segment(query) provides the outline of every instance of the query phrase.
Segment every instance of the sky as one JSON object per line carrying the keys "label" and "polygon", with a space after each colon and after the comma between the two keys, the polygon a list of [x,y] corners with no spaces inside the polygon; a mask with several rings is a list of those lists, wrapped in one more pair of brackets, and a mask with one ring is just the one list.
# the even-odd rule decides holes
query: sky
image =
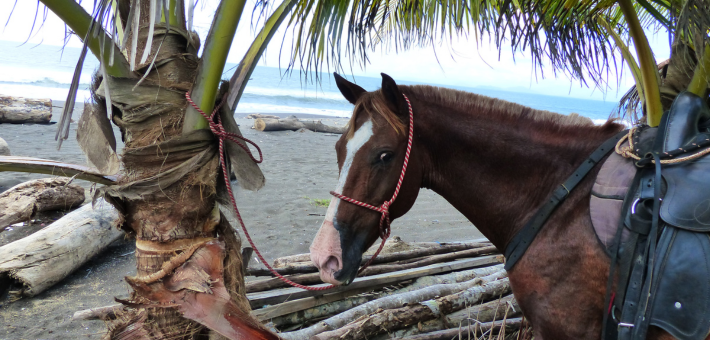
{"label": "sky", "polygon": [[[529,55],[519,54],[513,56],[509,49],[505,49],[500,53],[486,38],[479,44],[471,37],[467,39],[456,39],[441,46],[417,48],[395,54],[394,49],[379,50],[370,53],[370,62],[364,69],[358,65],[349,70],[352,74],[379,77],[379,72],[384,72],[397,79],[434,84],[474,87],[491,87],[520,92],[531,92],[556,96],[564,96],[611,101],[617,101],[627,89],[633,86],[633,79],[625,68],[618,83],[615,74],[608,81],[610,88],[605,91],[584,86],[560,73],[556,75],[549,66],[542,69],[545,79],[536,74]],[[18,0],[10,18],[10,9],[15,0],[0,0],[9,4],[0,6],[0,23],[7,23],[0,33],[0,40],[23,42],[29,38],[28,44],[62,45],[64,40],[64,26],[61,20],[50,11],[42,25],[42,7],[35,23],[36,1]],[[248,4],[228,57],[228,62],[239,63],[257,32],[249,23],[250,7]],[[202,39],[206,36],[217,4],[215,0],[200,1],[195,14],[194,27]],[[288,63],[286,52],[279,60],[279,51],[284,34],[283,28],[274,37],[259,65],[284,68]],[[666,60],[670,53],[666,38],[663,34],[649,34],[650,43],[658,61]],[[75,36],[70,39],[69,46],[81,47],[81,41]],[[82,5],[90,10],[93,1],[85,0]],[[286,36],[284,46],[290,46],[290,36]],[[60,52],[50,57],[60,58]]]}

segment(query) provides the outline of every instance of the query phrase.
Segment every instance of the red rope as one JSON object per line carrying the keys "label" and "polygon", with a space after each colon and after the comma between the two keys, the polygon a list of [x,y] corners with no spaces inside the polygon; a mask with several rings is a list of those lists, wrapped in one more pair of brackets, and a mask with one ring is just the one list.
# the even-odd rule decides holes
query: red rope
{"label": "red rope", "polygon": [[350,203],[381,213],[379,227],[380,237],[382,238],[382,242],[377,250],[367,263],[361,267],[358,273],[362,272],[366,268],[373,262],[383,248],[386,241],[390,234],[391,230],[389,214],[389,208],[398,196],[406,171],[408,165],[413,139],[413,112],[410,101],[407,96],[403,94],[408,106],[410,122],[409,124],[408,139],[402,170],[393,195],[391,199],[383,203],[378,207],[365,203],[332,191],[330,192],[333,196]]}
{"label": "red rope", "polygon": [[[246,228],[238,209],[230,183],[225,160],[224,143],[225,139],[235,143],[245,150],[251,159],[256,163],[261,163],[263,160],[263,155],[257,144],[250,140],[234,133],[227,132],[222,125],[220,117],[217,113],[224,102],[224,100],[217,106],[209,116],[196,105],[186,91],[185,96],[188,102],[208,121],[210,129],[219,140],[219,150],[221,167],[224,177],[225,184],[236,216],[247,239],[257,256],[272,274],[291,286],[308,290],[319,291],[326,290],[337,287],[333,285],[318,287],[307,286],[296,283],[283,276],[271,267],[258,250]],[[382,242],[376,253],[370,259],[359,271],[360,272],[366,268],[372,262],[382,249],[390,233],[389,207],[398,195],[406,170],[412,143],[413,129],[413,117],[411,105],[406,95],[405,98],[409,106],[410,119],[409,138],[403,167],[393,198],[383,203],[380,207],[376,207],[366,204],[333,192],[330,193],[346,201],[383,213],[380,222],[380,235],[382,238]],[[240,142],[238,138],[254,146],[257,150],[259,154],[259,161],[254,157],[248,147]],[[387,221],[385,229],[383,229],[383,223],[385,219]],[[214,117],[217,116],[216,123]]]}

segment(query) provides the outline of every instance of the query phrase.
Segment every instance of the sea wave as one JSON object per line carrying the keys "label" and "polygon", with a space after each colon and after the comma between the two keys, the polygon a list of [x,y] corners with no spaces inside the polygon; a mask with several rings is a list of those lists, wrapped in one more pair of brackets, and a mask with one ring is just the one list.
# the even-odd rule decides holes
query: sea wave
{"label": "sea wave", "polygon": [[[59,70],[31,67],[25,67],[17,65],[0,65],[0,83],[9,84],[24,84],[38,86],[61,88],[68,88],[73,78],[73,71]],[[83,70],[80,80],[80,85],[87,86],[91,83],[92,73]]]}
{"label": "sea wave", "polygon": [[[63,101],[67,99],[68,92],[68,88],[38,86],[26,84],[12,84],[0,83],[0,94],[19,97],[34,98],[46,98]],[[89,91],[80,89],[77,94],[76,101],[79,102],[83,102],[89,99],[90,95]]]}

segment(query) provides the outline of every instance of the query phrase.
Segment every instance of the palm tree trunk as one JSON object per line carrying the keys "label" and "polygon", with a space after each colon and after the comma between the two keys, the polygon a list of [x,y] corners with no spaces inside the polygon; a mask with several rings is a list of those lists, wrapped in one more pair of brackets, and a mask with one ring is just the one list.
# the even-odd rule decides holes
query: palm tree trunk
{"label": "palm tree trunk", "polygon": [[[157,22],[153,28],[148,25],[156,0],[134,0],[130,7],[140,6],[140,25],[135,53],[129,43],[126,56],[136,55],[136,69],[140,75],[146,72],[156,52],[155,66],[138,86],[137,79],[105,78],[94,92],[99,98],[109,92],[114,106],[112,119],[121,129],[125,142],[122,160],[127,182],[106,188],[100,192],[125,215],[124,229],[136,238],[137,275],[126,279],[135,288],[125,305],[133,307],[109,324],[109,337],[113,339],[141,338],[158,339],[188,339],[208,335],[210,321],[199,320],[189,308],[198,308],[191,299],[209,297],[236,310],[236,315],[248,318],[249,306],[245,296],[239,253],[241,243],[215,205],[219,162],[213,137],[208,129],[182,134],[187,103],[184,94],[192,89],[199,62],[197,54],[199,43],[197,35],[186,32],[184,23],[176,26],[174,20],[182,15],[172,16],[173,25]],[[149,58],[141,64],[139,58],[143,55],[147,38],[152,32],[153,36]],[[211,262],[197,262],[195,254],[200,254],[200,258],[214,257]],[[121,11],[122,21],[126,21],[127,11]],[[127,0],[121,2],[119,8],[124,8]],[[186,307],[186,302],[193,302],[193,307]]]}

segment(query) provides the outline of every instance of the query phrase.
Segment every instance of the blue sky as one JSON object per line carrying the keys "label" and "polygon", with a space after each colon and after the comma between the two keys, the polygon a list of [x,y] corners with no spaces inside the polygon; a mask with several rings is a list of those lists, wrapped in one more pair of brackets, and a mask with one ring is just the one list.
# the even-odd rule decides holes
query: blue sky
{"label": "blue sky", "polygon": [[[507,48],[500,55],[493,45],[485,37],[479,45],[472,39],[456,39],[441,46],[422,48],[417,48],[396,54],[392,51],[377,51],[370,54],[370,63],[363,69],[357,66],[351,71],[355,74],[379,77],[379,72],[385,72],[397,79],[436,84],[475,87],[485,86],[522,92],[528,91],[555,96],[569,96],[581,98],[615,101],[633,84],[633,80],[625,69],[620,78],[620,84],[617,89],[617,75],[611,74],[609,81],[610,88],[603,92],[597,89],[587,88],[559,73],[555,76],[550,67],[542,69],[547,78],[543,79],[535,75],[530,56],[522,54],[513,56]],[[40,19],[36,24],[34,32],[30,35],[36,8],[36,1],[18,1],[11,18],[0,34],[0,40],[23,41],[30,37],[28,44],[62,45],[64,37],[64,27],[62,22],[50,12],[42,28],[38,30]],[[228,58],[229,62],[237,63],[243,57],[255,33],[247,21],[242,21]],[[204,39],[209,28],[217,2],[213,1],[201,1],[195,15],[194,28]],[[287,65],[286,55],[279,61],[279,50],[283,33],[276,35],[260,64],[275,67]],[[662,34],[650,34],[651,46],[659,62],[668,58],[669,52],[666,37]],[[8,22],[9,6],[4,6],[5,10],[0,15],[0,22]],[[82,42],[74,36],[70,42],[70,46],[80,47]],[[84,1],[84,7],[91,6],[92,1]],[[251,11],[247,8],[246,13]]]}

